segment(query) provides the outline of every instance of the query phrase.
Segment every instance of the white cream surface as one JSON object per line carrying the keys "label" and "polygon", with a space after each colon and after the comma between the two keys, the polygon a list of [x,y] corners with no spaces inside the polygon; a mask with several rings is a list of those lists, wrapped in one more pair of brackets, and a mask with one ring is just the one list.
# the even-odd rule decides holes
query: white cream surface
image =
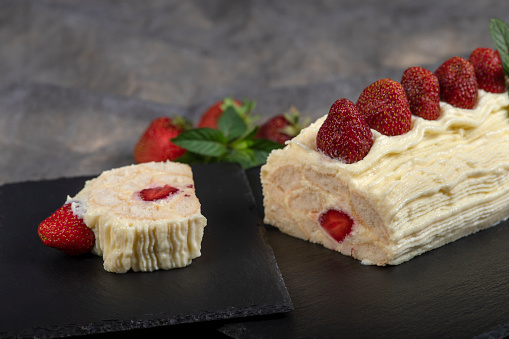
{"label": "white cream surface", "polygon": [[[374,144],[364,160],[349,165],[327,157],[316,149],[316,134],[326,116],[319,119],[289,142],[284,149],[272,152],[261,174],[264,196],[266,223],[279,227],[282,231],[355,257],[367,264],[398,264],[427,251],[497,223],[509,217],[509,98],[507,93],[493,94],[480,90],[478,102],[474,110],[460,109],[441,102],[441,115],[437,120],[431,121],[413,116],[411,131],[399,136],[385,136],[373,130]],[[354,219],[353,232],[341,243],[334,241],[318,224],[317,215],[328,208],[342,209]]]}
{"label": "white cream surface", "polygon": [[[130,270],[137,271],[150,271],[188,266],[193,259],[201,255],[201,245],[206,219],[201,213],[201,206],[195,194],[194,183],[191,168],[187,165],[169,162],[154,162],[122,167],[106,171],[96,178],[87,181],[83,189],[74,197],[68,197],[68,202],[72,204],[73,212],[83,218],[85,224],[93,230],[96,238],[93,253],[103,257],[105,270],[118,273],[124,273]],[[178,192],[156,201],[144,201],[139,194],[142,189],[168,185],[178,188]]]}

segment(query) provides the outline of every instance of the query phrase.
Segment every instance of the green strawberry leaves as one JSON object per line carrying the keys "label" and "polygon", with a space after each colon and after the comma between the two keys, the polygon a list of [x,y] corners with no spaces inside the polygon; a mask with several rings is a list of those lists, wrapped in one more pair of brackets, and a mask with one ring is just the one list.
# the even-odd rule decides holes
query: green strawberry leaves
{"label": "green strawberry leaves", "polygon": [[245,169],[264,164],[269,153],[274,149],[283,148],[280,144],[264,139],[255,138],[258,127],[249,127],[241,116],[236,111],[233,107],[228,107],[223,113],[218,121],[218,129],[206,128],[201,128],[191,129],[183,132],[176,137],[172,139],[173,143],[188,150],[188,152],[176,161],[187,163],[237,162]]}
{"label": "green strawberry leaves", "polygon": [[495,46],[499,52],[501,58],[504,71],[506,75],[509,75],[509,25],[503,21],[497,18],[492,18],[490,21],[489,27],[492,39]]}
{"label": "green strawberry leaves", "polygon": [[259,119],[259,116],[253,116],[252,113],[256,105],[256,102],[247,100],[243,101],[240,107],[233,98],[229,97],[224,98],[221,106],[221,111],[225,112],[229,109],[233,109],[242,120],[250,127],[255,121]]}

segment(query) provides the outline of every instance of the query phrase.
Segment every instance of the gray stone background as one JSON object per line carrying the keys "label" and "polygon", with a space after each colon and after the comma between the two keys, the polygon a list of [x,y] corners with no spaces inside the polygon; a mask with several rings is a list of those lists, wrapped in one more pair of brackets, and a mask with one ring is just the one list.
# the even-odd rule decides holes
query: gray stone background
{"label": "gray stone background", "polygon": [[208,105],[226,96],[255,100],[262,121],[295,105],[302,115],[314,119],[327,113],[331,104],[341,96],[355,101],[363,88],[382,77],[400,80],[405,67],[422,66],[434,71],[447,58],[458,55],[467,57],[475,47],[493,47],[488,27],[490,18],[497,17],[509,22],[509,2],[496,0],[430,0],[426,1],[326,0],[315,1],[251,0],[241,1],[213,0],[160,1],[74,0],[0,0],[0,183],[97,174],[103,170],[132,163],[132,148],[151,119],[163,115],[183,114],[195,122]]}

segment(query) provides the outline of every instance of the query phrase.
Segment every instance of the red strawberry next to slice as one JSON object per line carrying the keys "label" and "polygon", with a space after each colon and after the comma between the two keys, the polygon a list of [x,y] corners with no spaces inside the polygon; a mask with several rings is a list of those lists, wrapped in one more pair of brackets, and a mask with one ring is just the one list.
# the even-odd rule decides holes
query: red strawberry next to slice
{"label": "red strawberry next to slice", "polygon": [[170,160],[171,161],[178,158],[186,153],[186,149],[176,145],[170,140],[176,137],[185,130],[184,123],[180,124],[168,117],[161,117],[152,121],[146,129],[138,141],[134,149],[133,153],[136,163],[141,163],[155,161],[157,162]]}
{"label": "red strawberry next to slice", "polygon": [[208,108],[202,115],[197,125],[198,128],[209,128],[218,129],[218,121],[226,109],[231,106],[237,109],[241,107],[243,103],[238,100],[230,98],[226,98],[222,100],[215,103]]}
{"label": "red strawberry next to slice", "polygon": [[154,201],[166,198],[170,195],[177,193],[180,189],[173,187],[169,185],[165,185],[163,186],[156,187],[144,189],[139,192],[141,198],[145,201]]}
{"label": "red strawberry next to slice", "polygon": [[65,204],[59,209],[41,223],[38,228],[38,233],[43,243],[47,246],[55,248],[64,252],[70,255],[77,255],[87,253],[93,249],[95,241],[95,236],[92,230],[86,226],[82,219],[75,215],[71,209],[71,204]]}
{"label": "red strawberry next to slice", "polygon": [[276,115],[260,126],[256,136],[258,138],[264,138],[283,145],[289,140],[299,134],[302,129],[308,123],[301,124],[299,123],[300,114],[293,106],[289,112]]}
{"label": "red strawberry next to slice", "polygon": [[363,118],[359,113],[355,105],[349,99],[338,99],[332,106],[327,117],[317,133],[316,142],[317,149],[324,154],[330,157],[344,162],[350,164],[362,160],[370,150],[373,143],[373,136],[371,130]]}
{"label": "red strawberry next to slice", "polygon": [[233,108],[234,110],[245,123],[249,127],[253,126],[254,121],[257,120],[258,117],[251,115],[253,111],[255,106],[255,102],[246,100],[247,101],[242,102],[236,99],[230,98],[224,98],[224,99],[215,103],[206,110],[201,116],[199,121],[197,125],[198,128],[208,128],[219,129],[218,121],[226,110]]}
{"label": "red strawberry next to slice", "polygon": [[373,83],[363,90],[356,104],[358,111],[363,116],[370,127],[387,136],[401,135],[407,132],[411,129],[411,114],[409,104],[404,90],[401,84],[388,78],[384,78]]}
{"label": "red strawberry next to slice", "polygon": [[319,221],[318,219],[320,225],[332,238],[338,242],[342,242],[350,233],[352,230],[353,225],[353,221],[347,213],[334,209],[330,209],[319,215]]}

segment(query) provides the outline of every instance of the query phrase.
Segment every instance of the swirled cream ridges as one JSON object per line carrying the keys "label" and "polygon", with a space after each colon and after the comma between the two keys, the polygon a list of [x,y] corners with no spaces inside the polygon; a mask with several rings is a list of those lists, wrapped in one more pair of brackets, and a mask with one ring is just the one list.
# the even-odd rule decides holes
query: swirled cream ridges
{"label": "swirled cream ridges", "polygon": [[[150,271],[188,266],[193,259],[201,255],[201,245],[206,219],[201,213],[201,206],[195,194],[194,183],[191,168],[187,165],[168,161],[147,163],[122,167],[103,172],[100,176],[86,182],[84,188],[74,197],[68,197],[67,203],[71,203],[72,211],[84,220],[85,224],[93,230],[96,240],[92,253],[103,257],[105,270],[118,273],[123,273],[129,270],[138,271]],[[141,190],[153,187],[159,187],[169,185],[177,189],[176,193],[155,201],[146,201],[140,197]]]}
{"label": "swirled cream ridges", "polygon": [[[509,98],[507,93],[494,94],[481,91],[475,109],[459,109],[441,101],[441,116],[433,122],[412,116],[412,128],[406,134],[388,137],[373,130],[374,144],[365,158],[357,163],[347,164],[332,159],[317,151],[315,144],[317,132],[326,117],[321,118],[304,130],[281,150],[272,151],[261,171],[265,211],[265,223],[276,226],[284,233],[319,244],[360,260],[365,264],[397,265],[423,253],[495,224],[509,217]],[[336,241],[321,228],[317,216],[329,209],[338,209],[347,213],[354,221],[351,233],[341,242]]]}

